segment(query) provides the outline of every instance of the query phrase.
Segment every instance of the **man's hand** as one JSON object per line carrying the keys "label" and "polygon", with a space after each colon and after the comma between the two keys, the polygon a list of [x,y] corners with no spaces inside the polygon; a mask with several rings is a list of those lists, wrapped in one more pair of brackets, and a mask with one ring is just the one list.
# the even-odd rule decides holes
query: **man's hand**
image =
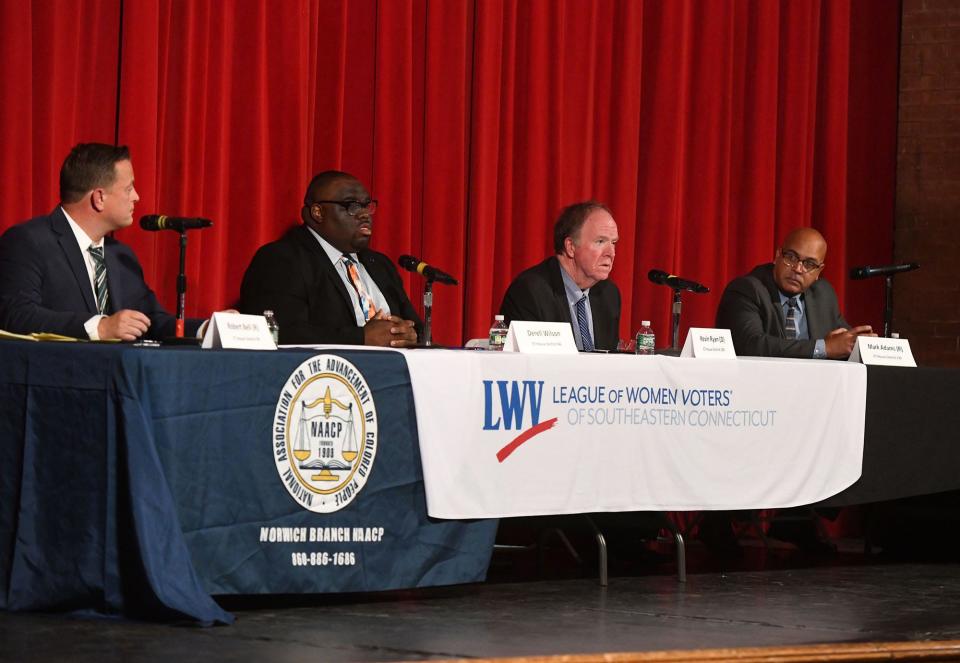
{"label": "man's hand", "polygon": [[99,321],[97,331],[99,339],[106,340],[119,339],[123,341],[135,341],[146,332],[151,323],[149,318],[144,314],[138,311],[125,309],[114,314],[103,318]]}
{"label": "man's hand", "polygon": [[407,347],[415,345],[417,341],[417,334],[415,330],[413,321],[403,319],[398,316],[393,315],[383,318],[378,317],[367,322],[364,328],[364,344],[388,347]]}
{"label": "man's hand", "polygon": [[844,359],[849,357],[856,342],[857,337],[861,335],[868,336],[877,336],[872,331],[872,327],[868,325],[862,325],[849,330],[845,328],[838,328],[828,333],[825,339],[825,349],[827,357],[833,359]]}

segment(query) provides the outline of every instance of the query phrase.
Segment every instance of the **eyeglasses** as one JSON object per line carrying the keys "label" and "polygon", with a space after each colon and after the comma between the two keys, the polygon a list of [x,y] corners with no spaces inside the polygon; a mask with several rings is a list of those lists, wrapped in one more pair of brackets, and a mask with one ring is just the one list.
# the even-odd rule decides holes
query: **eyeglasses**
{"label": "eyeglasses", "polygon": [[794,268],[799,264],[803,273],[811,272],[823,267],[823,263],[818,262],[812,258],[800,259],[800,256],[792,250],[782,248],[780,256],[788,267]]}
{"label": "eyeglasses", "polygon": [[319,204],[326,203],[339,205],[345,210],[348,215],[355,216],[362,210],[366,210],[369,215],[373,215],[376,211],[377,207],[377,200],[373,199],[365,201],[349,200],[344,201],[332,200],[318,200],[313,202],[313,204]]}

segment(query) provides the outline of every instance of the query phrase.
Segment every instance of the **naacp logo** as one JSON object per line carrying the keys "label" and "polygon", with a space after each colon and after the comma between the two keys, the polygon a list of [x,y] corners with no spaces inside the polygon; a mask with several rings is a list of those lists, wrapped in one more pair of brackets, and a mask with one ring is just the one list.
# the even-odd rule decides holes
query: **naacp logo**
{"label": "naacp logo", "polygon": [[277,470],[287,491],[304,508],[317,513],[331,513],[348,505],[363,488],[372,469],[377,449],[377,415],[371,392],[364,378],[352,363],[335,355],[318,355],[304,362],[291,374],[282,390],[275,413],[273,429],[273,452]]}

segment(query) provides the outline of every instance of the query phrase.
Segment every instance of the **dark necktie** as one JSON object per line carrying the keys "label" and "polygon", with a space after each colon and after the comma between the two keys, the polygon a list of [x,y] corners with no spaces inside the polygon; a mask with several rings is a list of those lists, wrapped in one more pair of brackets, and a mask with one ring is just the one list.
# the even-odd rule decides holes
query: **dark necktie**
{"label": "dark necktie", "polygon": [[798,313],[798,301],[797,297],[791,297],[786,302],[788,309],[785,320],[785,327],[786,337],[789,339],[796,339],[798,336],[798,327],[797,323]]}
{"label": "dark necktie", "polygon": [[96,298],[98,313],[102,315],[106,313],[109,295],[107,287],[106,276],[106,270],[103,247],[96,247],[91,245],[87,248],[93,259],[95,268],[94,279],[94,287]]}
{"label": "dark necktie", "polygon": [[595,349],[590,333],[586,310],[586,305],[587,295],[583,295],[576,303],[576,308],[577,320],[583,351],[589,352]]}

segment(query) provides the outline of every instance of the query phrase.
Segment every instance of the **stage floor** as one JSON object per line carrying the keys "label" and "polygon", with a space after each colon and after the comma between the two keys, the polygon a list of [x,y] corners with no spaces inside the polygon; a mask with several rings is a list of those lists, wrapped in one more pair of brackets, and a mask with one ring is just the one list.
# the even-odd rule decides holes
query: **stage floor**
{"label": "stage floor", "polygon": [[678,583],[668,562],[646,564],[642,575],[613,564],[609,587],[601,588],[593,577],[571,577],[590,573],[590,567],[552,563],[547,579],[512,582],[511,575],[528,576],[528,553],[497,553],[491,583],[374,595],[231,598],[223,603],[239,617],[234,626],[209,628],[61,615],[0,613],[0,660],[24,662],[62,659],[76,662],[210,660],[255,661],[375,661],[518,656],[834,643],[951,640],[960,639],[960,564],[941,561],[896,563],[850,551],[812,561],[788,550],[752,549],[728,571],[717,568],[694,543],[691,547],[691,570],[687,584]]}

